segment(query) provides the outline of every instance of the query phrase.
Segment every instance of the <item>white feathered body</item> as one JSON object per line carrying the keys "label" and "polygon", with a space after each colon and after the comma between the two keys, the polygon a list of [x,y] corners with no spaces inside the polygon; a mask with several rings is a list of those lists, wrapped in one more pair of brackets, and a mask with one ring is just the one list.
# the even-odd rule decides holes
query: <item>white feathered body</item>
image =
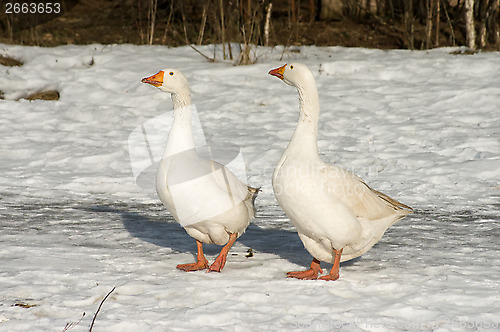
{"label": "white feathered body", "polygon": [[305,160],[289,158],[285,154],[275,170],[273,177],[273,186],[277,200],[282,208],[297,230],[300,238],[306,248],[312,256],[322,261],[334,263],[333,249],[339,250],[343,248],[342,261],[353,259],[367,252],[383,235],[390,226],[410,212],[395,204],[383,199],[388,197],[371,189],[357,176],[339,167],[329,165],[319,160]]}
{"label": "white feathered body", "polygon": [[234,174],[221,164],[199,157],[194,150],[178,156],[162,159],[157,173],[156,186],[158,196],[167,209],[184,228],[190,236],[202,242],[223,245],[228,242],[230,233],[237,233],[239,237],[245,230],[254,216],[253,199],[254,190],[241,182]]}
{"label": "white feathered body", "polygon": [[254,208],[253,203],[257,190],[248,186],[242,182],[226,167],[214,161],[203,158],[197,154],[193,141],[191,121],[191,105],[180,107],[174,106],[174,121],[168,137],[164,154],[157,171],[156,182],[156,190],[159,197],[166,208],[185,229],[190,236],[204,243],[223,245],[228,242],[230,234],[237,233],[238,237],[242,235],[254,216]]}

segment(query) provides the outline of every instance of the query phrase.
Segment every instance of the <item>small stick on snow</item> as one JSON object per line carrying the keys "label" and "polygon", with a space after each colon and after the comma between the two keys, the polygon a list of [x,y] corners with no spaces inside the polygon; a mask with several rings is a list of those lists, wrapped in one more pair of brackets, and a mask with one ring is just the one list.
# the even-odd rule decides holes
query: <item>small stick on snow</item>
{"label": "small stick on snow", "polygon": [[210,62],[215,62],[215,57],[213,58],[211,58],[207,56],[204,54],[191,44],[188,45],[199,54],[203,56],[205,58]]}
{"label": "small stick on snow", "polygon": [[63,331],[64,332],[68,331],[70,329],[75,327],[82,321],[86,314],[87,313],[83,312],[82,316],[77,322],[73,322],[67,323]]}
{"label": "small stick on snow", "polygon": [[113,289],[104,297],[99,306],[95,314],[94,315],[92,322],[90,326],[89,332],[91,332],[97,316],[103,304],[110,295],[115,289],[117,287],[113,287]]}

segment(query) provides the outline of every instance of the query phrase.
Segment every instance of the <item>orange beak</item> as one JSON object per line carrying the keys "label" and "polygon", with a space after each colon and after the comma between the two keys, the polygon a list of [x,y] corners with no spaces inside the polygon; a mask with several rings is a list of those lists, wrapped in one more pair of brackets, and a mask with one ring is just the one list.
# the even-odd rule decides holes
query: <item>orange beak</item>
{"label": "orange beak", "polygon": [[147,83],[157,87],[161,86],[163,83],[164,76],[164,72],[163,71],[159,71],[158,73],[149,77],[144,78],[140,81],[143,83]]}
{"label": "orange beak", "polygon": [[281,67],[274,69],[270,70],[268,74],[275,76],[283,80],[284,79],[283,75],[285,70],[285,68],[287,64],[286,64]]}

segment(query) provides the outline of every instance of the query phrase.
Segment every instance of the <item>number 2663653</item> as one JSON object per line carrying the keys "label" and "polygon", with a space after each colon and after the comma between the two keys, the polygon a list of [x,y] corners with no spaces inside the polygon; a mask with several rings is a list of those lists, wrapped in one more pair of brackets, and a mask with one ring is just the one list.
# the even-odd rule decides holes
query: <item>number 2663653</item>
{"label": "number 2663653", "polygon": [[7,2],[9,3],[5,3],[5,14],[59,14],[61,11],[61,4],[56,2],[38,3],[19,3],[15,2],[13,3]]}

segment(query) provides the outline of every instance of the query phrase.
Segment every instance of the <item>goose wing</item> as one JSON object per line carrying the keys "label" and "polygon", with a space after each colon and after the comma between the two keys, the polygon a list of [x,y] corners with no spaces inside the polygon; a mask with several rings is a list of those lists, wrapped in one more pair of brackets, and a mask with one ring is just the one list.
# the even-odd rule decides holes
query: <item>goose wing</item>
{"label": "goose wing", "polygon": [[408,206],[370,187],[360,178],[354,174],[341,168],[329,165],[326,165],[321,171],[324,182],[327,187],[329,192],[351,209],[356,216],[371,220],[377,220],[397,214],[405,215],[411,213],[412,209]]}

